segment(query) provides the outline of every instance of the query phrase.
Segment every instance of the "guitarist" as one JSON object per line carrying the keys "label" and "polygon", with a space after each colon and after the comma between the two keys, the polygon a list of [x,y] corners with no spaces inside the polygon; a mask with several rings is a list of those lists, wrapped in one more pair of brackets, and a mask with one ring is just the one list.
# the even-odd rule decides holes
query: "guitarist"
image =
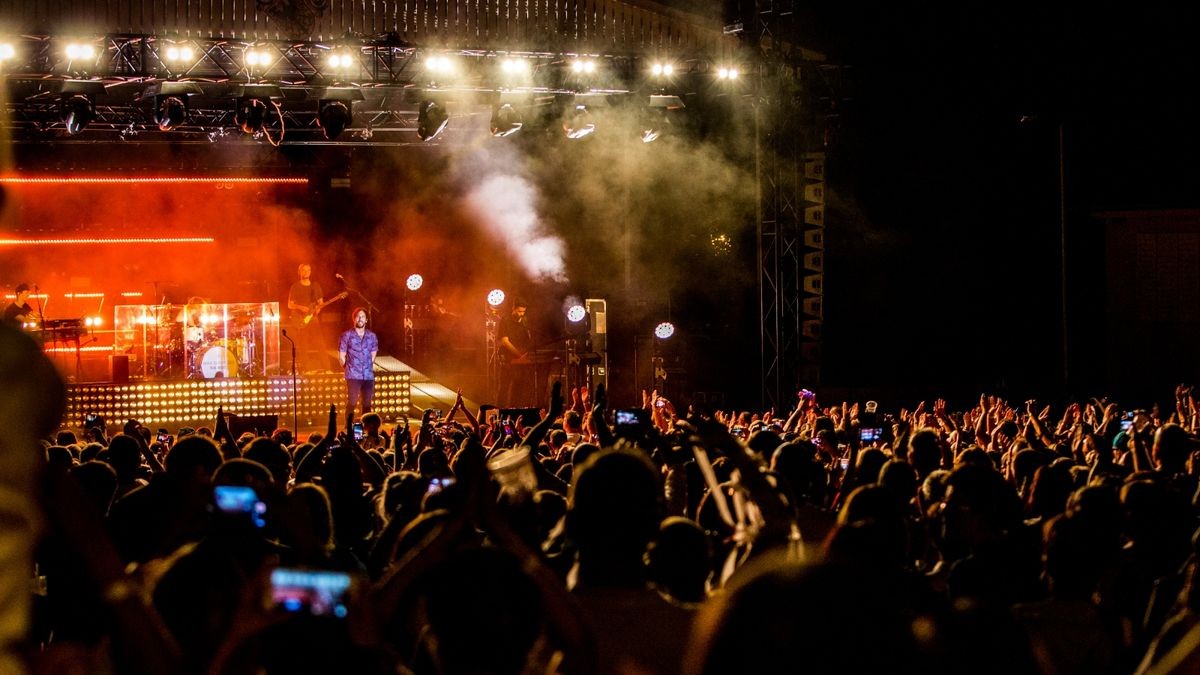
{"label": "guitarist", "polygon": [[[323,364],[322,360],[323,342],[317,317],[324,301],[321,285],[311,280],[312,268],[309,263],[301,263],[297,269],[298,280],[291,286],[287,300],[290,322],[289,333],[296,345],[296,372],[304,373],[320,369]],[[291,364],[284,363],[285,369]]]}
{"label": "guitarist", "polygon": [[500,322],[497,335],[500,349],[501,364],[499,376],[499,399],[502,405],[513,407],[533,405],[534,381],[534,369],[525,357],[533,345],[532,334],[526,320],[527,304],[522,300],[514,299],[510,315]]}

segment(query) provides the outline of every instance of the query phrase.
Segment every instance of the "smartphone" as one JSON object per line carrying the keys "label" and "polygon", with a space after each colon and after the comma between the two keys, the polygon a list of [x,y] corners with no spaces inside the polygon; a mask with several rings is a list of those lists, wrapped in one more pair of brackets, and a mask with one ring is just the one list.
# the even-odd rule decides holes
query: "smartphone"
{"label": "smartphone", "polygon": [[845,456],[840,458],[840,467],[843,472],[847,471],[849,466],[849,456]]}
{"label": "smartphone", "polygon": [[619,437],[636,439],[642,437],[649,425],[649,413],[644,409],[619,409],[614,412],[614,434]]}
{"label": "smartphone", "polygon": [[344,572],[287,568],[276,568],[271,572],[268,604],[276,610],[287,613],[344,618],[348,615],[348,601],[354,581],[350,574]]}
{"label": "smartphone", "polygon": [[433,419],[438,420],[443,419],[443,411],[440,409],[432,409]]}
{"label": "smartphone", "polygon": [[217,509],[223,513],[233,515],[246,515],[256,527],[261,528],[265,526],[266,504],[260,500],[256,492],[253,488],[245,486],[229,486],[219,485],[214,487],[214,502]]}
{"label": "smartphone", "polygon": [[364,436],[364,432],[363,425],[360,421],[353,424],[353,436],[355,441],[361,441]]}
{"label": "smartphone", "polygon": [[514,432],[513,422],[507,418],[503,423],[502,427],[505,436],[512,436]]}
{"label": "smartphone", "polygon": [[867,443],[876,442],[881,438],[882,432],[882,427],[860,427],[860,442]]}
{"label": "smartphone", "polygon": [[432,478],[427,489],[427,494],[436,494],[455,483],[455,479],[451,477],[445,478]]}
{"label": "smartphone", "polygon": [[99,425],[101,419],[99,415],[94,413],[89,413],[85,415],[84,422],[84,427],[87,428],[95,427]]}
{"label": "smartphone", "polygon": [[660,398],[660,399],[656,400],[655,403],[655,407],[660,408],[664,408],[666,404],[666,400]]}
{"label": "smartphone", "polygon": [[158,444],[164,445],[168,445],[170,442],[170,435],[166,433],[160,431],[157,435],[156,439]]}

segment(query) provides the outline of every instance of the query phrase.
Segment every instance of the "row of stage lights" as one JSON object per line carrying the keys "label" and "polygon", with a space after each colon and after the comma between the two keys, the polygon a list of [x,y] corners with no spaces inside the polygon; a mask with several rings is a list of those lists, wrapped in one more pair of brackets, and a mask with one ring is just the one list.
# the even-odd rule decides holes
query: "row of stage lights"
{"label": "row of stage lights", "polygon": [[[282,414],[291,412],[292,389],[287,378],[273,378],[267,381],[230,379],[166,383],[148,383],[124,385],[85,385],[68,390],[68,410],[71,417],[82,420],[85,414],[99,414],[114,424],[131,417],[146,423],[212,421],[219,406],[234,414],[270,412]],[[327,413],[329,403],[342,400],[345,395],[345,384],[340,376],[330,376],[324,379],[306,380],[296,399],[301,415],[320,418]],[[411,404],[410,375],[406,373],[390,373],[377,376],[374,410],[382,415],[409,415]]]}
{"label": "row of stage lights", "polygon": [[[95,97],[105,91],[103,83],[91,80],[66,81],[61,93],[60,118],[69,135],[79,134],[96,116]],[[153,119],[161,131],[170,132],[184,124],[188,116],[188,96],[203,91],[197,82],[172,81],[163,83],[154,96]],[[352,103],[364,97],[357,87],[334,87],[326,90],[318,104],[317,124],[328,140],[335,140],[352,122]],[[264,134],[273,109],[283,125],[283,114],[272,98],[280,94],[267,95],[242,95],[238,100],[234,122],[246,135]],[[432,141],[447,128],[450,117],[444,106],[433,100],[425,100],[418,105],[417,134],[422,141]],[[567,138],[575,140],[590,136],[597,127],[588,106],[577,105],[564,116],[562,129]],[[506,103],[495,107],[489,128],[494,137],[505,137],[517,132],[525,125],[522,115],[512,104]],[[245,67],[262,77],[283,55],[277,51],[256,45],[243,48],[242,59]],[[646,116],[641,134],[643,142],[648,143],[660,138],[666,121],[666,110],[682,106],[677,97],[659,97],[674,99],[675,103],[650,103],[657,113]],[[457,60],[443,53],[426,56],[425,67],[432,82],[451,79],[458,69]],[[502,74],[508,80],[528,76],[535,62],[531,59],[507,57],[499,61]],[[95,61],[97,51],[92,44],[73,42],[65,46],[65,55],[71,63]],[[569,61],[569,69],[579,77],[589,77],[601,71],[597,58],[579,57]],[[172,63],[194,63],[195,51],[190,46],[172,44],[163,51],[166,61]],[[330,69],[347,71],[356,66],[355,56],[347,51],[334,51],[325,60]],[[672,77],[677,69],[670,61],[656,61],[648,68],[650,75],[659,80]],[[736,80],[740,74],[736,67],[722,66],[716,70],[717,79],[724,81]],[[0,62],[15,57],[16,49],[12,43],[0,43]]]}
{"label": "row of stage lights", "polygon": [[[242,55],[243,65],[261,72],[268,69],[284,57],[276,49],[254,45],[243,48]],[[69,62],[87,62],[97,58],[97,50],[93,44],[86,42],[68,42],[62,52]],[[425,58],[425,68],[430,74],[441,75],[453,74],[459,70],[457,60],[447,55],[435,54]],[[196,50],[190,45],[170,44],[160,54],[167,63],[183,64],[196,62]],[[527,58],[507,57],[500,60],[499,69],[504,75],[517,75],[530,73],[535,59]],[[354,53],[347,50],[333,50],[324,60],[327,67],[336,70],[349,70],[358,63]],[[599,60],[588,57],[576,57],[569,60],[569,68],[574,74],[587,75],[594,74],[600,71]],[[676,66],[669,61],[655,61],[648,68],[649,73],[656,77],[669,77],[675,74]],[[723,65],[716,70],[718,79],[730,80],[739,78],[739,70],[733,65]],[[16,46],[10,42],[0,42],[0,61],[13,60],[17,53]]]}

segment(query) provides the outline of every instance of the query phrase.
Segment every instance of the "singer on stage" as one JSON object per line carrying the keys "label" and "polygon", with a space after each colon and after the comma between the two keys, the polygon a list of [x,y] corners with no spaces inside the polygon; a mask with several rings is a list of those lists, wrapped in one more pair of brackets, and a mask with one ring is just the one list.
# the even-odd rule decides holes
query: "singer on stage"
{"label": "singer on stage", "polygon": [[361,413],[365,414],[370,411],[374,390],[374,363],[379,347],[377,336],[374,332],[366,328],[368,320],[366,308],[359,307],[354,309],[352,315],[353,327],[342,334],[339,343],[339,360],[344,370],[347,385],[346,428],[348,433],[352,427],[355,409],[361,399]]}

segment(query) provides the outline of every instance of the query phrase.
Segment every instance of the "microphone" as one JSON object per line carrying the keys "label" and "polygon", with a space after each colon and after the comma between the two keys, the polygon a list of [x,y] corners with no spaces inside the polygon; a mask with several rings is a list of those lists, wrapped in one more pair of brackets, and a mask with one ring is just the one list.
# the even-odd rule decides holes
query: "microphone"
{"label": "microphone", "polygon": [[345,281],[345,278],[339,273],[335,273],[335,278],[340,281]]}

